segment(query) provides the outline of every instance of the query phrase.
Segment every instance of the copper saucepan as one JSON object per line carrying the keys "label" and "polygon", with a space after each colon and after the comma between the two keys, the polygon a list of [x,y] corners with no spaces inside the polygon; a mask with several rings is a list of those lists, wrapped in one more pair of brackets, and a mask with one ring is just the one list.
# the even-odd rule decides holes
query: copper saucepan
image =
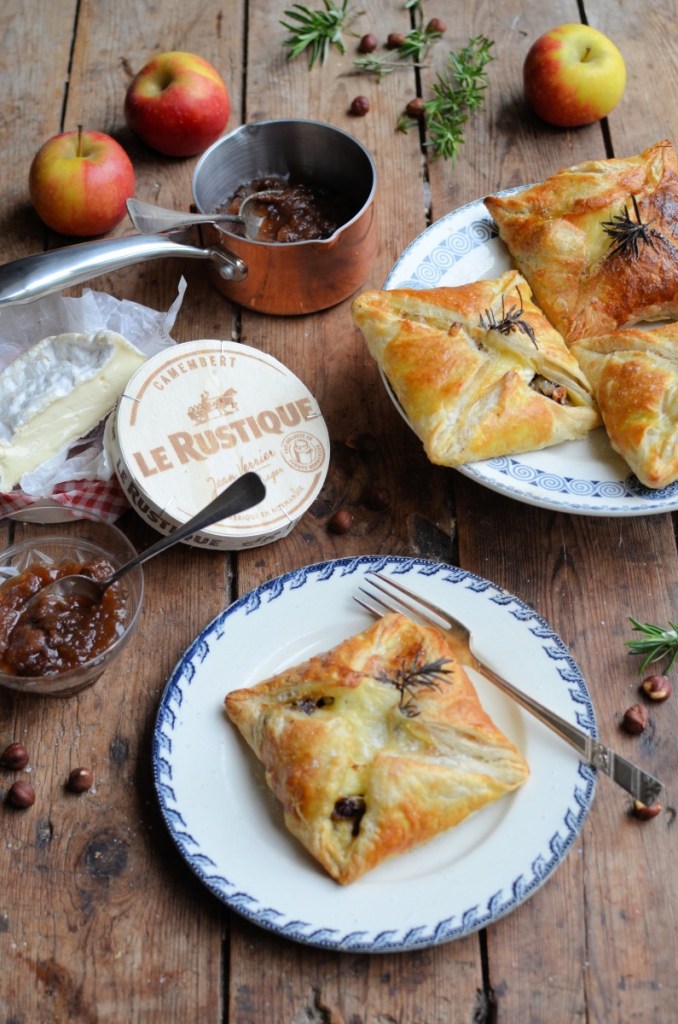
{"label": "copper saucepan", "polygon": [[185,244],[186,234],[139,234],[80,243],[19,259],[0,267],[0,306],[31,301],[42,296],[139,262],[167,258],[196,258],[210,262],[213,282],[219,291],[234,302],[260,312],[289,315],[319,311],[340,302],[355,292],[368,276],[376,251],[374,208],[376,173],[373,161],[364,147],[345,131],[320,122],[294,119],[253,123],[242,126],[214,143],[199,159],[193,175],[194,202],[201,213],[214,213],[242,184],[265,175],[285,176],[336,192],[348,203],[349,216],[328,239],[287,243],[249,240],[214,224],[203,227],[204,244]]}
{"label": "copper saucepan", "polygon": [[247,266],[247,276],[237,281],[213,275],[214,284],[228,298],[251,309],[274,314],[300,314],[329,308],[354,293],[368,277],[376,252],[374,197],[377,173],[368,151],[351,135],[325,123],[295,119],[246,124],[213,144],[200,158],[194,172],[192,186],[195,203],[200,213],[214,213],[241,185],[266,175],[275,175],[329,190],[347,202],[349,218],[327,239],[295,242],[272,242],[247,239],[233,232],[228,224],[207,225],[202,232],[209,245],[228,249]]}

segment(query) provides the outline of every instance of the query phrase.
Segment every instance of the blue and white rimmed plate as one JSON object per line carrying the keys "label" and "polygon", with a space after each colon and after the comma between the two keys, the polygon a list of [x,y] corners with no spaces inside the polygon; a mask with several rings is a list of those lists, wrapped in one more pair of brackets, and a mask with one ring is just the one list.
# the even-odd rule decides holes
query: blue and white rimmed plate
{"label": "blue and white rimmed plate", "polygon": [[[663,490],[652,490],[641,484],[611,447],[602,426],[583,439],[524,454],[497,458],[460,467],[458,471],[490,489],[531,505],[564,512],[596,516],[636,516],[678,511],[678,481]],[[434,223],[413,241],[395,263],[385,283],[385,288],[426,288],[456,286],[478,280],[498,277],[512,266],[508,250],[499,238],[493,221],[482,201],[476,201],[446,215]],[[401,414],[401,409],[385,380],[389,392]]]}
{"label": "blue and white rimmed plate", "polygon": [[330,648],[373,621],[352,599],[366,573],[379,569],[393,575],[467,621],[482,640],[481,651],[495,668],[530,694],[594,736],[597,728],[587,687],[566,648],[548,624],[520,600],[487,581],[461,569],[415,558],[364,556],[311,565],[265,583],[224,610],[195,639],[173,671],[160,702],[153,742],[154,777],[161,810],[171,835],[185,861],[214,895],[257,925],[306,944],[340,950],[371,952],[399,951],[430,946],[470,934],[516,908],[553,874],[577,839],[594,796],[595,773],[576,752],[480,676],[470,672],[486,710],[526,757],[532,773],[524,786],[421,848],[383,864],[346,888],[334,883],[286,830],[278,803],[266,787],[261,767],[225,715],[222,702],[228,691],[252,684]]}

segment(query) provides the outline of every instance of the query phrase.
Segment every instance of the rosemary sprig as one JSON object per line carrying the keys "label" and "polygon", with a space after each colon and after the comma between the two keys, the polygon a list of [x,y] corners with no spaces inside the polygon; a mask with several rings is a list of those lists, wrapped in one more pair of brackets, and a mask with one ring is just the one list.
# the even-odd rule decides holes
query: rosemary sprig
{"label": "rosemary sprig", "polygon": [[415,656],[409,667],[404,666],[396,670],[392,676],[384,673],[374,677],[377,681],[393,685],[399,692],[399,709],[407,717],[416,717],[419,713],[415,706],[416,689],[421,688],[440,690],[441,684],[450,682],[446,677],[452,672],[452,668],[443,668],[446,664],[450,662],[450,658],[442,658],[432,662],[421,664],[419,656]]}
{"label": "rosemary sprig", "polygon": [[[423,112],[429,137],[425,143],[431,150],[433,159],[440,157],[456,161],[460,147],[463,143],[465,127],[472,114],[482,106],[488,84],[486,69],[487,64],[496,58],[490,52],[495,43],[483,35],[470,37],[466,46],[456,52],[449,52],[446,73],[438,75],[432,87],[432,97],[423,103]],[[401,118],[397,126],[399,130],[406,131],[418,124],[416,120]]]}
{"label": "rosemary sprig", "polygon": [[520,302],[519,308],[513,305],[507,311],[505,307],[505,296],[501,296],[501,317],[498,321],[492,309],[485,309],[485,317],[481,314],[479,318],[479,325],[485,331],[494,330],[503,335],[508,335],[516,328],[529,337],[536,349],[538,345],[533,328],[527,321],[521,318],[524,311],[522,296],[520,290],[516,288]]}
{"label": "rosemary sprig", "polygon": [[[442,37],[443,33],[438,29],[427,26],[423,28],[414,28],[404,37],[403,41],[393,52],[397,59],[377,56],[373,54],[358,58],[353,61],[353,65],[357,73],[368,73],[375,74],[379,81],[385,75],[399,68],[409,70],[413,67],[418,68],[425,66],[422,62],[433,44]],[[411,58],[413,62],[406,65],[403,62]]]}
{"label": "rosemary sprig", "polygon": [[398,46],[396,51],[400,60],[405,60],[411,58],[418,63],[425,57],[433,43],[442,37],[442,32],[438,30],[425,27],[411,29],[405,36],[402,43]]}
{"label": "rosemary sprig", "polygon": [[639,208],[635,195],[631,194],[631,198],[636,219],[634,222],[625,205],[623,213],[613,216],[611,220],[601,223],[604,232],[610,236],[611,256],[619,253],[623,254],[630,253],[635,259],[639,257],[641,242],[655,249],[654,237],[661,237],[660,232],[650,228],[651,221],[644,224],[641,220]]}
{"label": "rosemary sprig", "polygon": [[668,658],[664,671],[668,672],[678,656],[678,627],[676,623],[670,622],[666,628],[650,623],[641,623],[634,618],[629,617],[634,629],[642,634],[642,638],[627,641],[626,645],[629,649],[630,654],[644,656],[639,671],[644,671],[650,664],[654,664]]}
{"label": "rosemary sprig", "polygon": [[356,74],[365,73],[376,75],[379,82],[384,75],[391,73],[396,70],[405,70],[410,71],[413,66],[404,64],[400,61],[368,54],[362,57],[354,59],[353,64]]}
{"label": "rosemary sprig", "polygon": [[340,6],[333,0],[323,0],[324,9],[312,10],[300,3],[293,4],[291,8],[283,12],[288,21],[281,20],[280,24],[290,32],[290,36],[283,43],[288,49],[288,60],[294,59],[307,49],[309,50],[309,68],[313,67],[316,62],[323,63],[331,46],[335,46],[341,54],[345,53],[342,31],[346,28],[346,22],[348,14],[348,0],[342,0]]}

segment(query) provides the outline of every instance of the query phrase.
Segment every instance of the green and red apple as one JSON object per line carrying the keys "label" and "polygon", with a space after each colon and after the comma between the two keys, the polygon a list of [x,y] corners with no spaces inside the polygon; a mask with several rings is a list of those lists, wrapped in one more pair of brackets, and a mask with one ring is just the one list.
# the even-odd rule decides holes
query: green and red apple
{"label": "green and red apple", "polygon": [[564,24],[545,33],[533,43],[524,62],[523,75],[525,97],[536,114],[547,123],[561,127],[576,127],[596,122],[609,114],[622,98],[626,83],[626,68],[621,53],[612,41],[601,32],[585,24]]}
{"label": "green and red apple", "polygon": [[135,193],[135,177],[133,167],[128,155],[116,140],[104,133],[80,129],[53,136],[36,153],[29,170],[29,195],[38,215],[47,226],[62,234],[76,236],[94,236],[104,234],[117,225],[126,214],[126,200]]}
{"label": "green and red apple", "polygon": [[161,54],[150,60],[134,78],[127,89],[124,110],[128,125],[147,145],[163,154],[176,157],[192,156],[202,152],[220,136],[226,126],[230,111],[229,93],[221,76],[209,62],[194,54],[178,51],[172,51]]}

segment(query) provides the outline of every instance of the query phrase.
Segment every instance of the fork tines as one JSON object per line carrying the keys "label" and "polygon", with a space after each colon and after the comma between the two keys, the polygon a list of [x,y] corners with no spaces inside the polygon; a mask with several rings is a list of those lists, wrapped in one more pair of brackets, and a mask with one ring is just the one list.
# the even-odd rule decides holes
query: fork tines
{"label": "fork tines", "polygon": [[369,604],[355,595],[354,600],[371,614],[378,617],[388,612],[398,611],[404,614],[414,615],[425,624],[431,624],[441,628],[450,628],[451,623],[447,615],[435,605],[403,587],[400,583],[380,572],[366,574],[364,582],[372,589],[361,586],[357,589],[369,599]]}

